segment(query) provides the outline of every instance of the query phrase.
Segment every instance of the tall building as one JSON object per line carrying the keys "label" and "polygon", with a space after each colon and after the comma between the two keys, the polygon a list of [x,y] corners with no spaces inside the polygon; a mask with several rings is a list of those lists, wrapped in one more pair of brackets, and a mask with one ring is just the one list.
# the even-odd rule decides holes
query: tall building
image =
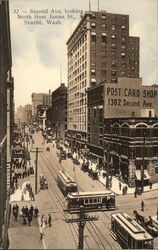
{"label": "tall building", "polygon": [[51,92],[49,89],[49,93],[33,93],[32,96],[32,115],[35,120],[37,113],[37,106],[40,105],[47,105],[51,107],[52,103],[52,99]]}
{"label": "tall building", "polygon": [[104,11],[97,12],[93,11],[91,12],[86,12],[80,21],[73,33],[67,41],[68,59],[68,137],[77,139],[81,147],[86,143],[87,139],[87,95],[86,91],[88,87],[96,85],[103,81],[106,82],[117,83],[118,77],[126,77],[139,78],[139,37],[133,37],[129,36],[129,16],[127,15],[108,13]]}
{"label": "tall building", "polygon": [[8,244],[8,234],[7,232],[9,221],[8,215],[9,207],[7,188],[7,103],[8,105],[7,98],[7,91],[8,83],[7,83],[9,71],[11,70],[12,65],[11,48],[10,31],[9,8],[9,1],[5,0],[0,0],[0,249],[7,249],[8,247],[7,242]]}

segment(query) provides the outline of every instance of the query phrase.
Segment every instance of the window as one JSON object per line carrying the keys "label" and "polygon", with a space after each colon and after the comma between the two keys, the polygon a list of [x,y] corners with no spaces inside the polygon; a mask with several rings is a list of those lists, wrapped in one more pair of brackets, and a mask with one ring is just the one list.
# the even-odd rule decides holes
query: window
{"label": "window", "polygon": [[121,28],[124,29],[126,28],[125,25],[122,25]]}
{"label": "window", "polygon": [[125,75],[125,71],[121,71],[121,76],[124,77]]}
{"label": "window", "polygon": [[125,45],[122,45],[121,48],[124,49],[126,48]]}
{"label": "window", "polygon": [[96,24],[95,23],[91,23],[91,27],[94,28],[95,28]]}
{"label": "window", "polygon": [[112,51],[111,53],[113,58],[116,58],[116,51]]}
{"label": "window", "polygon": [[155,174],[158,174],[158,166],[156,166],[155,169]]}
{"label": "window", "polygon": [[105,56],[106,54],[106,52],[104,51],[102,51],[102,56]]}
{"label": "window", "polygon": [[123,51],[121,54],[122,59],[123,58],[125,58],[125,53]]}
{"label": "window", "polygon": [[114,25],[113,24],[111,29],[114,30],[116,29],[116,26]]}
{"label": "window", "polygon": [[111,65],[112,67],[116,67],[116,61],[112,61]]}
{"label": "window", "polygon": [[106,33],[102,33],[102,42],[106,42],[107,41],[107,37]]}
{"label": "window", "polygon": [[106,15],[104,14],[102,14],[101,18],[104,19],[106,19]]}
{"label": "window", "polygon": [[116,48],[116,44],[114,43],[111,44],[112,48]]}
{"label": "window", "polygon": [[103,23],[102,25],[101,23],[101,27],[104,28],[107,26]]}
{"label": "window", "polygon": [[91,71],[91,75],[94,76],[95,76],[96,72],[93,68]]}
{"label": "window", "polygon": [[116,71],[111,71],[111,75],[114,76],[116,76]]}
{"label": "window", "polygon": [[123,43],[124,42],[126,41],[126,36],[123,35],[121,39]]}
{"label": "window", "polygon": [[116,38],[116,35],[113,34],[112,36],[111,34],[111,38],[114,39]]}

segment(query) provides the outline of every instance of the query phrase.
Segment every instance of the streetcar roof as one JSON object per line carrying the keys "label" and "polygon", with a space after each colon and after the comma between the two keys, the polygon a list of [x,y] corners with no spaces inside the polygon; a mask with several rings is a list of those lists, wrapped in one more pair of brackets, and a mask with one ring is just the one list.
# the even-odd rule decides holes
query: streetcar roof
{"label": "streetcar roof", "polygon": [[58,176],[62,177],[66,183],[75,183],[75,182],[69,175],[66,171],[59,171]]}
{"label": "streetcar roof", "polygon": [[116,213],[111,215],[113,216],[112,217],[127,231],[134,239],[139,240],[152,240],[153,238],[150,234],[146,232],[146,230],[133,219],[125,213]]}
{"label": "streetcar roof", "polygon": [[103,191],[96,191],[82,192],[77,192],[69,193],[67,197],[72,198],[87,197],[94,197],[92,196],[96,197],[96,196],[98,197],[99,196],[103,197],[102,196],[110,195],[114,195],[114,193],[111,193],[113,192],[107,190],[107,191],[105,190]]}

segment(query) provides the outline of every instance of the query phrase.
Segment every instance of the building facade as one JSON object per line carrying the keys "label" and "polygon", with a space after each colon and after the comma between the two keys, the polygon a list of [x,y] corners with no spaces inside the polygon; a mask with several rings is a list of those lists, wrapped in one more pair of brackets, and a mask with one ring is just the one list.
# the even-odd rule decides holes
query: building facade
{"label": "building facade", "polygon": [[37,106],[40,105],[48,105],[50,108],[52,104],[52,97],[50,89],[48,94],[46,93],[33,93],[31,97],[32,97],[32,117],[35,121],[37,114]]}
{"label": "building facade", "polygon": [[[48,110],[47,115],[47,123],[52,129],[53,134],[56,139],[60,141],[64,141],[67,135],[67,88],[64,83],[61,83],[60,87],[59,87],[54,91],[52,93],[52,108]],[[49,125],[48,123],[49,120]]]}
{"label": "building facade", "polygon": [[131,186],[134,186],[136,180],[140,181],[140,175],[142,165],[146,171],[146,182],[150,180],[154,183],[157,179],[158,155],[158,86],[142,86],[142,82],[141,78],[127,78],[118,78],[118,84],[106,83],[101,83],[101,84],[88,89],[88,139],[87,146],[90,151],[90,155],[94,158],[99,158],[102,163],[109,167],[108,171],[114,175],[119,174],[123,180]]}
{"label": "building facade", "polygon": [[9,223],[9,208],[7,188],[7,84],[8,74],[11,69],[12,65],[11,50],[10,31],[9,8],[9,4],[7,0],[1,0],[0,3],[0,59],[0,129],[1,127],[0,136],[0,249],[7,249],[7,245],[8,235],[7,231]]}
{"label": "building facade", "polygon": [[86,144],[87,138],[88,122],[87,95],[86,91],[88,87],[96,85],[103,81],[111,83],[117,83],[118,77],[133,77],[131,78],[139,77],[139,37],[129,37],[129,15],[124,15],[108,13],[105,11],[95,12],[93,11],[85,13],[75,30],[67,42],[68,58],[68,138],[76,138],[80,143],[81,148]]}

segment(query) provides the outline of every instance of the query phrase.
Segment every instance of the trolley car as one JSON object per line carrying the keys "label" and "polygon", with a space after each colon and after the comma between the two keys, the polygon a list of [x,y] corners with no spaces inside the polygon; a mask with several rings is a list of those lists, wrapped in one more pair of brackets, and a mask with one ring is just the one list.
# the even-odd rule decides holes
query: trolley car
{"label": "trolley car", "polygon": [[110,191],[93,191],[91,192],[79,192],[68,194],[67,199],[68,202],[67,207],[70,213],[74,213],[79,212],[80,208],[80,206],[84,206],[85,210],[85,212],[91,212],[111,210],[115,210],[115,194]]}
{"label": "trolley car", "polygon": [[133,219],[125,213],[117,213],[111,215],[111,235],[119,242],[123,249],[153,249],[153,238],[150,234],[146,232],[144,228],[141,226]]}
{"label": "trolley car", "polygon": [[57,183],[60,189],[64,195],[64,196],[68,196],[66,195],[70,192],[77,192],[77,185],[75,181],[70,177],[66,171],[59,171],[59,173],[57,175]]}

